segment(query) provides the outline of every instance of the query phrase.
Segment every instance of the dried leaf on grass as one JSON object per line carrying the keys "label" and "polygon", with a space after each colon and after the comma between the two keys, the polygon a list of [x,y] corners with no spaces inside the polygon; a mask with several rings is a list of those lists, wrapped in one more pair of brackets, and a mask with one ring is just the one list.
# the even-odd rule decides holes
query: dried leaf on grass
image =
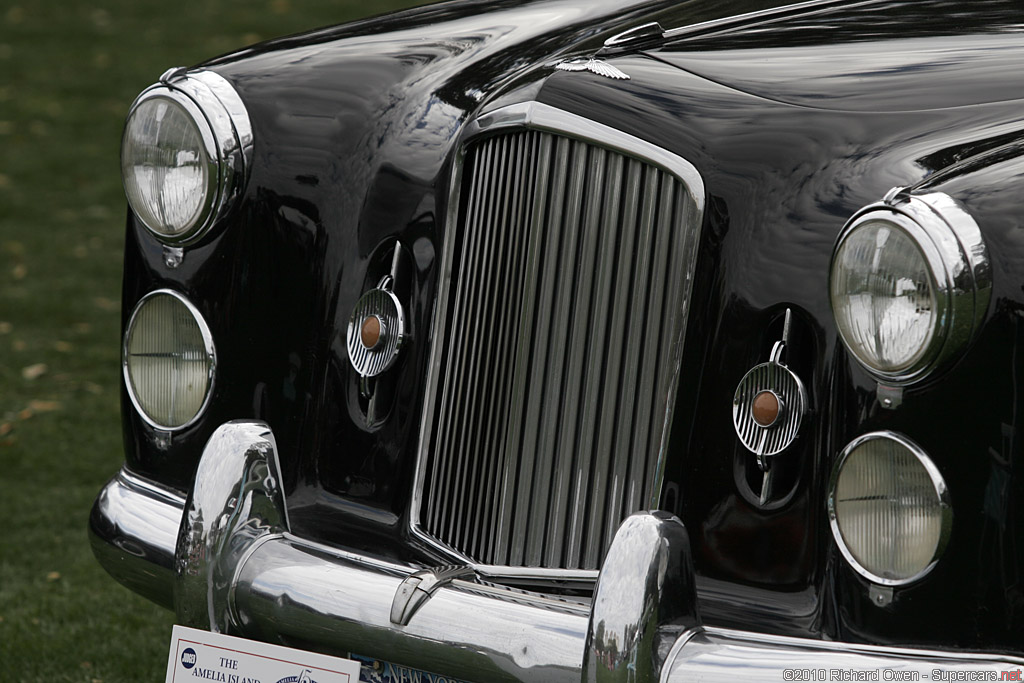
{"label": "dried leaf on grass", "polygon": [[73,350],[73,346],[71,343],[64,341],[58,340],[53,343],[54,349],[59,352],[65,353],[69,353]]}
{"label": "dried leaf on grass", "polygon": [[52,400],[32,400],[29,404],[29,410],[37,413],[58,411],[62,408],[62,404],[58,401]]}
{"label": "dried leaf on grass", "polygon": [[23,378],[30,381],[38,378],[48,371],[48,366],[44,363],[37,363],[21,369]]}
{"label": "dried leaf on grass", "polygon": [[11,272],[12,276],[15,280],[21,280],[25,278],[27,274],[27,267],[23,264],[18,264],[13,267]]}
{"label": "dried leaf on grass", "polygon": [[13,327],[9,322],[4,321],[0,321],[0,334],[8,334],[12,331]]}
{"label": "dried leaf on grass", "polygon": [[57,581],[61,578],[61,574],[56,571],[50,571],[46,576],[47,581],[53,582]]}
{"label": "dried leaf on grass", "polygon": [[104,297],[95,297],[93,300],[94,305],[101,310],[110,311],[118,310],[119,305],[117,301]]}
{"label": "dried leaf on grass", "polygon": [[0,437],[5,436],[10,433],[13,429],[13,425],[5,422],[6,423],[0,423]]}

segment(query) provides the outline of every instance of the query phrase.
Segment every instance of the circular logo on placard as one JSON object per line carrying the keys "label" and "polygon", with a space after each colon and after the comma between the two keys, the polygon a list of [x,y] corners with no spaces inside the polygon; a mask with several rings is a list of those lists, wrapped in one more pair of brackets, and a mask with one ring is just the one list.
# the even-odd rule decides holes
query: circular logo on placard
{"label": "circular logo on placard", "polygon": [[277,683],[317,683],[311,678],[310,674],[313,672],[307,669],[302,672],[299,676],[290,676],[279,680]]}
{"label": "circular logo on placard", "polygon": [[194,649],[189,647],[182,652],[181,659],[181,664],[187,669],[193,668],[197,662],[197,655]]}

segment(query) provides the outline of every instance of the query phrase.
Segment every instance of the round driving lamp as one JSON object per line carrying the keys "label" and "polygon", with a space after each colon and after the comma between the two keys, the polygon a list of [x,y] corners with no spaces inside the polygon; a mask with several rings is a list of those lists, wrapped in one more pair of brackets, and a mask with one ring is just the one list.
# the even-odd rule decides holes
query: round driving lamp
{"label": "round driving lamp", "polygon": [[991,295],[991,271],[980,229],[967,212],[948,195],[937,193],[919,196],[899,195],[860,211],[842,230],[833,253],[829,281],[830,302],[839,335],[845,347],[858,362],[884,384],[902,385],[919,380],[963,351],[980,327]]}
{"label": "round driving lamp", "polygon": [[163,242],[170,245],[184,245],[198,240],[228,211],[244,185],[251,162],[252,140],[251,126],[244,105],[228,81],[211,71],[186,72],[169,71],[160,83],[144,91],[130,109],[122,139],[121,156],[122,176],[126,197],[133,212],[141,223]]}
{"label": "round driving lamp", "polygon": [[210,398],[216,363],[215,349],[208,325],[195,307],[181,295],[171,290],[158,290],[145,296],[134,309],[125,332],[123,351],[123,375],[131,401],[141,416],[154,428],[170,431],[187,427],[198,418]]}
{"label": "round driving lamp", "polygon": [[933,568],[946,546],[951,530],[952,514],[947,487],[937,468],[919,447],[904,436],[889,432],[875,432],[857,438],[843,450],[833,469],[828,500],[828,510],[833,536],[844,557],[856,571],[874,583],[889,586],[903,585],[920,579]]}

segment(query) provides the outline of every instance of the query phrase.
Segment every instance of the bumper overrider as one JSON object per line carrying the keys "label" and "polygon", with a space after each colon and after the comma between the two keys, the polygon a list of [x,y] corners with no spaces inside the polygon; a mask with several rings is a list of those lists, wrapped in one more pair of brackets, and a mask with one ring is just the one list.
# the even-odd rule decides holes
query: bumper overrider
{"label": "bumper overrider", "polygon": [[193,489],[187,498],[123,471],[104,487],[91,512],[90,531],[94,552],[105,569],[127,587],[176,611],[178,621],[185,625],[341,655],[362,655],[470,681],[600,681],[943,680],[1020,680],[1003,674],[1024,669],[1024,659],[994,655],[932,652],[780,637],[703,626],[699,614],[687,531],[677,518],[662,512],[637,513],[621,524],[602,568],[592,602],[588,604],[555,599],[478,582],[469,570],[448,567],[435,570],[391,563],[296,537],[290,533],[274,436],[267,424],[238,420],[221,425],[205,447]]}

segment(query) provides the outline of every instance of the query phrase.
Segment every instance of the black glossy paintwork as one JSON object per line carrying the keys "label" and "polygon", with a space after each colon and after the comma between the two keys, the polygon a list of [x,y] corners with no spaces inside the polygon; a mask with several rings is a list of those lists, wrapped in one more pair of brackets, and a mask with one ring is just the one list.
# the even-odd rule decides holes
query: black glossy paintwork
{"label": "black glossy paintwork", "polygon": [[[1021,224],[1021,122],[1020,80],[1007,70],[1022,52],[1006,41],[1017,18],[1008,3],[975,3],[967,20],[916,21],[917,12],[940,17],[947,3],[884,3],[751,30],[740,28],[610,59],[632,78],[623,82],[549,69],[558,54],[589,54],[613,31],[653,19],[671,28],[721,16],[721,3],[695,2],[627,9],[610,3],[448,4],[256,47],[210,65],[235,84],[253,120],[256,144],[252,176],[239,210],[171,272],[154,240],[129,220],[124,311],[154,287],[169,286],[185,293],[206,316],[218,345],[218,381],[207,415],[163,449],[126,403],[126,448],[132,469],[186,489],[205,438],[226,419],[257,417],[272,424],[281,452],[295,532],[414,562],[425,554],[404,538],[452,156],[462,125],[475,112],[534,98],[655,142],[694,163],[705,181],[707,201],[682,378],[672,429],[662,506],[680,515],[690,532],[706,622],[757,630],[884,643],[1024,651],[1020,494],[1024,321],[1024,231]],[[891,188],[929,181],[964,202],[982,227],[993,263],[994,296],[980,337],[960,362],[907,393],[899,410],[880,409],[872,380],[838,345],[826,295],[828,265],[836,235],[850,215]],[[852,438],[878,428],[903,432],[928,450],[949,484],[955,513],[951,544],[933,573],[880,608],[834,547],[825,514],[826,481],[835,456]],[[765,510],[754,505],[752,458],[732,432],[731,401],[736,384],[753,365],[766,361],[787,307],[795,316],[788,362],[809,388],[810,411],[799,439],[782,457],[784,493]],[[389,269],[396,238],[403,246],[401,283],[411,338],[370,419],[344,348],[345,325],[359,295]],[[913,71],[894,70],[915,39],[932,47]],[[956,54],[983,62],[979,76]],[[942,51],[943,38],[967,51]],[[769,77],[748,65],[771,65]],[[944,87],[960,78],[969,88]]]}

